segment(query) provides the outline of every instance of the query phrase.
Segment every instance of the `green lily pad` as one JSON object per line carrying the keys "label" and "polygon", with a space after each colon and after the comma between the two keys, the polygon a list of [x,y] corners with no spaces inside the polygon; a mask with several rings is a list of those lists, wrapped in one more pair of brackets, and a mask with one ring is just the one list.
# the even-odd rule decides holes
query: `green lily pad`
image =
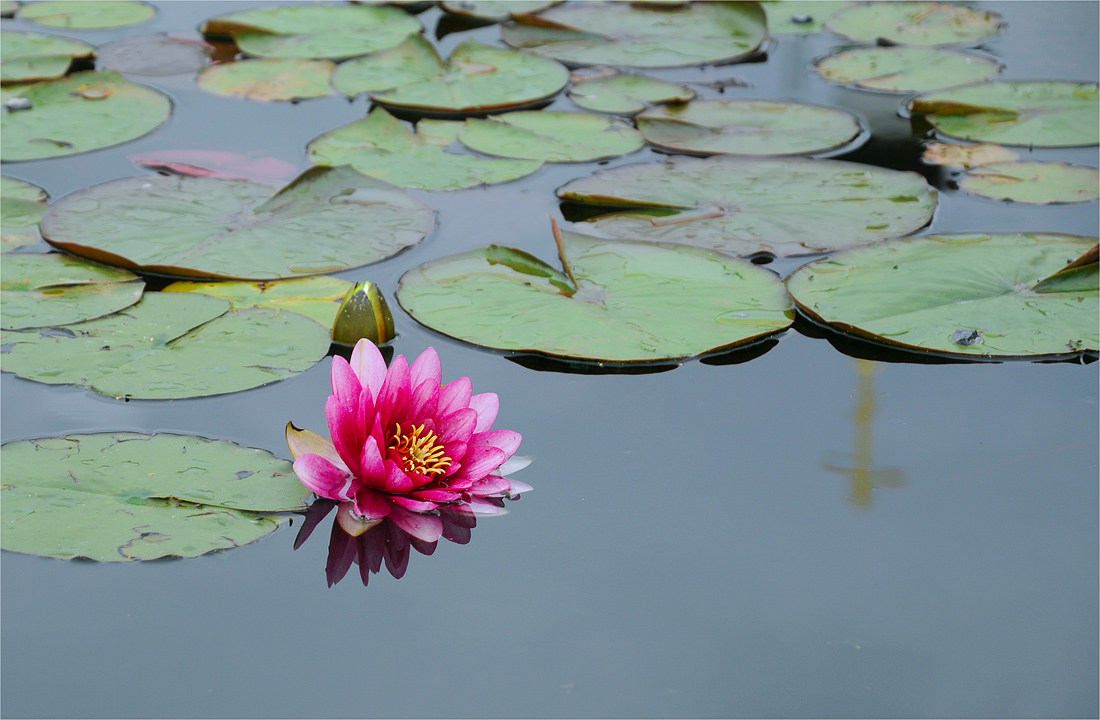
{"label": "green lily pad", "polygon": [[304,315],[329,328],[333,325],[342,299],[354,283],[326,276],[313,276],[288,280],[262,283],[228,282],[212,282],[204,283],[184,281],[175,282],[164,288],[163,292],[191,292],[223,298],[229,300],[234,311],[254,307],[262,307],[287,310]]}
{"label": "green lily pad", "polygon": [[140,301],[145,283],[128,271],[58,254],[12,254],[0,264],[0,327],[6,330],[71,324],[104,316],[130,306]]}
{"label": "green lily pad", "polygon": [[992,82],[927,93],[914,98],[908,105],[912,113],[924,113],[928,122],[939,131],[947,135],[968,140],[1040,147],[1068,147],[1100,144],[1100,94],[1097,83],[1046,81],[1042,82]]}
{"label": "green lily pad", "polygon": [[605,215],[589,220],[597,231],[617,238],[682,243],[742,256],[763,252],[779,255],[801,255],[874,242],[915,231],[930,222],[937,197],[921,175],[848,162],[797,158],[752,159],[717,156],[708,159],[674,157],[665,162],[621,166],[570,182],[556,192],[562,200],[615,208],[637,208]]}
{"label": "green lily pad", "polygon": [[852,142],[863,132],[860,123],[852,114],[838,109],[802,103],[759,100],[731,100],[727,101],[694,101],[686,104],[654,107],[636,117],[638,128],[647,141],[656,146],[681,152],[704,154],[769,155],[794,155],[818,153],[836,149]]}
{"label": "green lily pad", "polygon": [[931,143],[925,149],[922,155],[922,162],[948,167],[962,167],[966,168],[995,163],[1014,161],[1020,157],[1017,153],[999,145],[991,143],[984,143],[966,146],[938,143]]}
{"label": "green lily pad", "polygon": [[12,347],[0,356],[0,368],[28,379],[49,384],[81,384],[100,394],[121,398],[154,399],[201,397],[245,390],[285,378],[307,369],[324,357],[329,347],[329,330],[312,320],[293,312],[263,308],[232,311],[228,300],[192,293],[147,293],[139,303],[108,317],[42,331],[5,331],[0,334],[0,343]]}
{"label": "green lily pad", "polygon": [[876,42],[881,39],[893,44],[921,46],[975,44],[999,32],[1003,24],[1001,17],[993,12],[974,10],[963,6],[930,2],[888,2],[858,5],[831,15],[826,22],[826,27],[833,32],[848,38],[862,42]]}
{"label": "green lily pad", "polygon": [[1003,162],[972,168],[960,180],[960,187],[968,192],[998,200],[1040,204],[1090,202],[1099,199],[1100,173],[1094,168],[1068,165],[1064,163],[1036,162]]}
{"label": "green lily pad", "polygon": [[447,63],[443,62],[432,45],[421,36],[411,36],[400,45],[390,50],[341,64],[334,75],[332,84],[349,97],[367,91],[375,102],[386,107],[447,115],[458,115],[524,106],[550,98],[564,88],[568,80],[568,72],[559,63],[522,52],[491,47],[469,39],[456,47]]}
{"label": "green lily pad", "polygon": [[102,149],[138,138],[152,131],[168,118],[172,107],[169,100],[157,91],[129,82],[116,72],[98,72],[86,71],[56,80],[21,87],[5,94],[6,101],[19,96],[29,100],[32,108],[16,112],[5,112],[0,119],[0,160],[5,162],[33,160],[65,156]]}
{"label": "green lily pad", "polygon": [[482,119],[467,119],[459,134],[459,139],[468,147],[484,154],[513,158],[520,158],[553,162],[584,162],[628,154],[641,148],[645,141],[637,130],[621,121],[600,115],[586,113],[538,111],[534,112],[516,112]]}
{"label": "green lily pad", "polygon": [[214,48],[201,40],[162,34],[149,34],[125,39],[100,46],[97,51],[99,67],[131,74],[149,76],[166,76],[192,73],[208,65]]}
{"label": "green lily pad", "polygon": [[266,58],[262,59],[248,59],[206,67],[198,76],[197,83],[203,89],[219,95],[247,97],[254,100],[271,101],[286,101],[299,99],[323,97],[332,93],[331,78],[336,63],[326,60]]}
{"label": "green lily pad", "polygon": [[686,86],[650,77],[623,73],[617,73],[575,81],[567,93],[570,99],[579,106],[590,111],[621,115],[633,115],[644,110],[649,104],[674,103],[684,103],[695,97],[696,93]]}
{"label": "green lily pad", "polygon": [[79,30],[90,30],[121,27],[145,22],[154,17],[157,10],[150,5],[132,0],[46,0],[23,6],[18,13],[20,19],[51,27]]}
{"label": "green lily pad", "polygon": [[12,17],[18,9],[20,5],[16,0],[0,0],[0,17]]}
{"label": "green lily pad", "polygon": [[542,167],[541,161],[486,158],[445,152],[444,148],[456,141],[463,123],[422,119],[413,132],[382,108],[374,108],[367,118],[329,132],[312,141],[308,148],[311,162],[328,165],[349,164],[360,172],[403,187],[425,190],[455,190],[510,181],[530,174]]}
{"label": "green lily pad", "polygon": [[379,51],[399,44],[408,36],[422,31],[419,21],[399,8],[380,5],[318,5],[282,5],[236,12],[208,20],[201,30],[206,35],[231,35],[241,51],[252,56],[279,58],[345,59]]}
{"label": "green lily pad", "polygon": [[934,48],[897,46],[856,48],[840,51],[817,62],[815,66],[821,76],[831,82],[850,85],[862,89],[901,93],[923,92],[990,80],[1003,70],[1002,65],[990,59],[970,53]]}
{"label": "green lily pad", "polygon": [[1095,244],[1097,239],[1069,235],[1035,234],[971,234],[906,238],[843,252],[803,267],[789,277],[786,284],[800,310],[819,322],[887,344],[953,355],[991,357],[1063,355],[1100,348],[1100,304],[1094,263],[1088,289],[1058,292],[1036,292],[1034,288],[1044,277],[1064,267]]}
{"label": "green lily pad", "polygon": [[295,477],[290,463],[262,450],[243,448],[228,441],[169,434],[147,435],[119,432],[19,441],[5,444],[0,452],[3,463],[0,510],[3,550],[65,559],[78,558],[116,562],[171,557],[192,557],[249,543],[276,529],[283,519],[255,514],[304,510],[310,493]]}
{"label": "green lily pad", "polygon": [[535,13],[557,4],[557,1],[534,0],[444,0],[439,4],[446,12],[462,16],[493,21],[501,21],[509,19],[513,14],[524,14]]}
{"label": "green lily pad", "polygon": [[494,245],[422,265],[403,275],[397,294],[400,304],[419,322],[442,333],[481,346],[592,361],[631,362],[679,359],[743,344],[787,328],[792,322],[791,304],[775,275],[753,264],[695,248],[612,242],[566,231],[559,245],[565,273],[522,251]]}
{"label": "green lily pad", "polygon": [[379,261],[421,241],[434,226],[434,211],[398,188],[360,174],[349,167],[312,168],[273,195],[270,185],[206,177],[148,176],[118,180],[81,190],[53,204],[41,223],[42,233],[49,243],[71,253],[120,267],[169,276],[246,280],[267,280],[339,271]]}
{"label": "green lily pad", "polygon": [[766,0],[760,3],[766,12],[768,31],[770,35],[791,34],[810,34],[822,31],[826,20],[838,11],[853,6],[853,3],[842,0]]}
{"label": "green lily pad", "polygon": [[652,4],[602,3],[583,3],[560,5],[536,15],[517,15],[513,21],[502,26],[502,38],[508,45],[552,58],[571,65],[604,65],[653,68],[686,66],[735,61],[757,51],[767,34],[765,13],[757,2],[697,2],[659,7]]}
{"label": "green lily pad", "polygon": [[0,180],[0,246],[4,252],[34,244],[41,238],[38,227],[39,222],[48,208],[46,201],[48,196],[41,188],[22,181],[4,176]]}
{"label": "green lily pad", "polygon": [[42,34],[4,31],[0,33],[0,84],[20,83],[53,79],[65,75],[74,59],[87,59],[95,57],[96,51],[91,45],[75,40]]}

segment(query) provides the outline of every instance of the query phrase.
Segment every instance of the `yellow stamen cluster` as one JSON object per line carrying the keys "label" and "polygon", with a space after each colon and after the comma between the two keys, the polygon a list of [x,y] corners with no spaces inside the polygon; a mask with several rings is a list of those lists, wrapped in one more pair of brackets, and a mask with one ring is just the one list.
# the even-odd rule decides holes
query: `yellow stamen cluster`
{"label": "yellow stamen cluster", "polygon": [[434,432],[424,433],[425,425],[412,426],[410,434],[403,434],[400,423],[397,423],[393,439],[389,447],[395,450],[402,458],[405,472],[412,472],[434,478],[445,473],[446,469],[452,464],[452,460],[444,455],[444,446],[438,443],[438,438]]}

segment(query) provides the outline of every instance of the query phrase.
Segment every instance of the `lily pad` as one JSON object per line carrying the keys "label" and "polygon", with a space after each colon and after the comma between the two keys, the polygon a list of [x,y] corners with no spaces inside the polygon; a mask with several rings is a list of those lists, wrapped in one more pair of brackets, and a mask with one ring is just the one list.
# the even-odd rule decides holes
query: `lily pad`
{"label": "lily pad", "polygon": [[993,199],[1036,204],[1091,202],[1100,198],[1100,173],[1094,168],[1047,162],[1001,162],[970,169],[960,181],[960,187],[969,192]]}
{"label": "lily pad", "polygon": [[360,172],[403,187],[425,190],[455,190],[510,181],[530,174],[542,167],[541,161],[486,158],[445,152],[444,148],[456,141],[462,123],[423,119],[417,124],[415,133],[382,108],[374,108],[367,118],[329,132],[312,141],[308,147],[310,159],[314,163],[332,165],[348,163]]}
{"label": "lily pad", "polygon": [[314,276],[289,280],[261,283],[229,282],[213,282],[203,283],[184,281],[175,282],[164,288],[163,292],[194,292],[230,300],[233,311],[254,307],[262,307],[287,310],[304,315],[329,328],[333,326],[341,301],[354,283],[326,276]]}
{"label": "lily pad", "polygon": [[18,15],[20,19],[51,27],[78,30],[91,30],[129,26],[147,21],[155,16],[157,10],[149,4],[132,0],[46,0],[42,2],[34,2],[21,8]]}
{"label": "lily pad", "polygon": [[975,44],[999,32],[1003,24],[1001,17],[993,12],[975,10],[958,5],[929,2],[888,2],[858,5],[831,15],[826,22],[826,27],[833,32],[848,38],[862,42],[876,42],[883,40],[892,44],[925,46],[946,45],[970,45]]}
{"label": "lily pad", "polygon": [[717,156],[703,159],[676,156],[665,162],[620,166],[573,181],[556,191],[562,200],[615,208],[629,207],[635,210],[615,212],[590,220],[596,230],[613,237],[688,244],[741,256],[765,252],[777,255],[796,255],[823,252],[908,234],[929,223],[936,204],[936,194],[919,174],[839,161],[796,158],[748,159]]}
{"label": "lily pad", "polygon": [[569,232],[560,234],[559,246],[564,272],[523,251],[494,245],[418,266],[404,275],[397,293],[398,302],[420,323],[455,338],[486,347],[602,362],[631,362],[679,359],[743,344],[787,328],[792,322],[790,303],[775,275],[753,264],[695,248],[612,242]]}
{"label": "lily pad", "polygon": [[179,150],[160,150],[155,152],[130,155],[126,159],[141,166],[166,170],[183,175],[239,180],[276,181],[285,182],[299,174],[299,169],[293,164],[272,157],[257,157],[213,150],[183,149]]}
{"label": "lily pad", "polygon": [[71,324],[104,316],[130,306],[141,299],[145,283],[128,271],[58,254],[13,254],[6,258],[0,266],[0,327],[6,330]]}
{"label": "lily pad", "polygon": [[439,4],[446,12],[467,17],[493,21],[501,21],[509,19],[513,14],[523,14],[536,13],[558,3],[554,1],[536,0],[444,0]]}
{"label": "lily pad", "polygon": [[18,9],[20,5],[16,0],[0,0],[0,17],[12,17]]}
{"label": "lily pad", "polygon": [[17,441],[2,447],[3,477],[0,517],[3,550],[67,559],[76,557],[113,562],[173,557],[192,557],[249,543],[276,529],[283,520],[255,514],[304,509],[310,493],[294,476],[290,463],[262,450],[243,448],[228,441],[169,434],[147,435],[119,432]]}
{"label": "lily pad", "polygon": [[407,36],[420,32],[422,28],[418,20],[399,8],[381,5],[282,5],[236,12],[208,20],[201,30],[206,35],[231,35],[240,50],[248,55],[277,58],[345,59],[379,51],[400,44]]}
{"label": "lily pad", "polygon": [[151,176],[121,179],[81,190],[54,203],[41,222],[43,235],[50,243],[69,252],[120,267],[169,276],[246,280],[266,280],[333,272],[377,262],[421,241],[434,226],[434,211],[400,189],[358,173],[349,167],[312,168],[273,195],[269,185],[204,177]]}
{"label": "lily pad", "polygon": [[822,31],[826,20],[838,11],[853,6],[853,3],[841,0],[766,0],[760,3],[767,16],[768,33],[772,35],[789,34],[810,34]]}
{"label": "lily pad", "polygon": [[65,156],[102,149],[138,138],[152,131],[168,118],[172,105],[165,96],[155,90],[131,83],[115,72],[98,72],[86,71],[56,80],[29,85],[5,94],[7,101],[18,96],[31,102],[31,108],[17,112],[5,112],[0,120],[0,160],[5,162],[33,160]]}
{"label": "lily pad", "polygon": [[590,111],[621,115],[634,115],[652,104],[688,102],[697,94],[686,86],[646,76],[621,73],[577,80],[567,93],[570,99],[579,106]]}
{"label": "lily pad", "polygon": [[43,34],[2,31],[0,35],[0,84],[20,83],[52,79],[64,76],[74,59],[87,59],[95,57],[96,51],[92,46],[76,40]]}
{"label": "lily pad", "polygon": [[654,107],[637,116],[638,128],[647,141],[656,146],[681,152],[704,154],[769,155],[794,155],[818,153],[836,149],[850,143],[860,136],[862,128],[855,116],[843,110],[804,103],[757,100],[731,100],[727,101],[694,101],[686,104]]}
{"label": "lily pad", "polygon": [[583,162],[624,155],[640,149],[645,142],[641,134],[632,127],[618,120],[599,115],[586,113],[537,111],[539,112],[517,112],[480,119],[467,119],[459,134],[459,139],[468,147],[484,154],[513,158],[520,158],[553,162]]}
{"label": "lily pad", "polygon": [[0,180],[0,246],[4,252],[34,244],[41,238],[38,227],[39,222],[48,208],[46,201],[48,196],[41,188],[22,181],[4,176]]}
{"label": "lily pad", "polygon": [[925,150],[922,156],[922,160],[927,163],[948,167],[972,167],[994,163],[1014,161],[1018,159],[1018,154],[1002,146],[991,143],[984,143],[967,146],[963,146],[940,143],[932,143]]}
{"label": "lily pad", "polygon": [[458,115],[531,105],[556,95],[568,83],[568,72],[559,63],[522,52],[488,46],[469,39],[456,47],[447,63],[443,62],[432,45],[421,36],[411,36],[400,45],[390,50],[341,64],[332,80],[337,89],[351,97],[366,91],[376,103],[392,108],[447,115]]}
{"label": "lily pad", "polygon": [[28,379],[49,384],[79,384],[101,394],[120,398],[155,399],[201,397],[245,390],[285,378],[307,369],[324,357],[329,347],[329,331],[313,320],[293,312],[260,307],[231,312],[228,300],[192,293],[147,293],[138,304],[108,317],[44,331],[3,331],[0,342],[12,348],[0,356],[2,369]]}
{"label": "lily pad", "polygon": [[990,80],[1004,70],[1002,65],[988,58],[970,53],[934,48],[897,46],[856,48],[840,51],[818,61],[815,66],[819,74],[828,81],[854,86],[861,89],[900,93],[923,92]]}
{"label": "lily pad", "polygon": [[1064,355],[1100,348],[1100,304],[1094,263],[1088,289],[1058,292],[1038,292],[1033,288],[1046,276],[1062,268],[1094,245],[1097,239],[1070,235],[1038,234],[971,234],[906,238],[843,252],[803,267],[787,278],[787,287],[801,310],[813,319],[886,344],[953,355],[993,357]]}
{"label": "lily pad", "polygon": [[1100,144],[1100,94],[1097,83],[1081,83],[1054,81],[1039,82],[993,82],[933,92],[915,97],[909,104],[910,112],[926,114],[926,120],[939,131],[947,135],[968,140],[1040,147],[1068,147]]}
{"label": "lily pad", "polygon": [[219,95],[247,97],[254,100],[271,101],[286,101],[299,99],[323,97],[332,93],[331,78],[336,63],[326,60],[265,58],[261,59],[248,59],[206,67],[198,76],[197,83],[203,89]]}
{"label": "lily pad", "polygon": [[99,46],[97,53],[100,67],[125,73],[149,76],[168,76],[194,72],[209,64],[213,47],[200,39],[172,36],[164,34],[150,34],[126,39]]}
{"label": "lily pad", "polygon": [[757,51],[767,35],[765,13],[757,2],[701,2],[667,5],[590,2],[556,6],[536,15],[520,15],[502,26],[502,38],[508,45],[577,66],[600,65],[655,68],[688,66],[739,60]]}

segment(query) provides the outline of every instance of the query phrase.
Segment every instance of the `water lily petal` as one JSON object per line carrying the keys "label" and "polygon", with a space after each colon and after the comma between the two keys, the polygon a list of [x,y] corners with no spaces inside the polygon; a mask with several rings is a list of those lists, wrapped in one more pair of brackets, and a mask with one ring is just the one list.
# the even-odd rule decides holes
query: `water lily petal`
{"label": "water lily petal", "polygon": [[449,415],[460,409],[469,408],[472,395],[472,383],[468,377],[463,377],[450,383],[443,387],[437,412],[441,416]]}
{"label": "water lily petal", "polygon": [[497,515],[507,513],[504,510],[478,497],[473,497],[467,504],[471,512],[477,515]]}
{"label": "water lily petal", "polygon": [[463,466],[456,477],[461,477],[479,480],[498,468],[506,458],[504,452],[497,447],[489,446],[470,446],[463,461]]}
{"label": "water lily petal", "polygon": [[348,363],[343,357],[335,356],[332,361],[331,370],[331,381],[333,394],[338,400],[346,412],[354,416],[359,410],[359,398],[362,387],[359,380]]}
{"label": "water lily petal", "polygon": [[471,447],[480,446],[490,446],[500,448],[505,454],[505,459],[510,458],[519,447],[522,441],[522,435],[516,432],[508,430],[495,430],[474,435],[470,440]]}
{"label": "water lily petal", "polygon": [[319,455],[308,453],[299,456],[293,463],[294,472],[302,483],[318,496],[334,500],[345,500],[349,499],[348,493],[352,484],[353,477],[344,469],[335,465],[327,459]]}
{"label": "water lily petal", "polygon": [[499,396],[495,393],[482,393],[471,397],[469,407],[475,410],[478,415],[478,421],[474,431],[476,433],[480,433],[489,431],[499,412]]}
{"label": "water lily petal", "polygon": [[329,440],[315,433],[295,427],[292,423],[288,423],[286,430],[287,443],[293,459],[304,454],[315,454],[325,458],[341,469],[347,470],[346,466],[333,445]]}
{"label": "water lily petal", "polygon": [[442,524],[439,517],[435,515],[424,515],[411,512],[399,506],[393,506],[390,517],[396,526],[409,534],[426,542],[435,542],[442,535]]}
{"label": "water lily petal", "polygon": [[498,471],[501,475],[506,476],[519,471],[525,468],[531,464],[533,460],[530,456],[519,456],[513,455],[501,465]]}
{"label": "water lily petal", "polygon": [[441,385],[442,372],[441,365],[437,352],[430,346],[415,360],[411,368],[411,383],[412,387],[417,387],[427,380],[432,380],[437,387]]}
{"label": "water lily petal", "polygon": [[[441,388],[434,380],[428,379],[415,386],[407,409],[408,415],[415,422],[423,422],[427,426],[432,417],[436,414]],[[433,421],[427,429],[434,430],[434,423]]]}
{"label": "water lily petal", "polygon": [[386,474],[385,489],[391,493],[405,493],[414,489],[417,485],[400,466],[392,460],[386,460]]}
{"label": "water lily petal", "polygon": [[346,412],[343,406],[335,396],[329,396],[326,405],[326,415],[332,439],[332,443],[347,468],[353,475],[361,476],[360,460],[362,445],[359,439],[360,429],[356,424],[354,416]]}
{"label": "water lily petal", "polygon": [[410,371],[407,361],[404,356],[398,355],[390,367],[376,401],[376,412],[384,428],[390,428],[393,422],[404,417],[403,411],[408,397],[411,393],[410,378]]}
{"label": "water lily petal", "polygon": [[436,510],[439,506],[435,503],[430,501],[418,500],[403,496],[390,497],[390,502],[400,506],[414,513],[424,513]]}
{"label": "water lily petal", "polygon": [[510,484],[509,495],[520,495],[518,494],[529,492],[533,490],[532,486],[524,482],[509,478],[506,478]]}
{"label": "water lily petal", "polygon": [[468,408],[463,408],[438,420],[436,431],[441,438],[445,438],[447,442],[456,441],[468,442],[472,436],[477,422],[477,412]]}
{"label": "water lily petal", "polygon": [[418,490],[410,493],[409,497],[420,500],[431,501],[437,503],[451,503],[460,500],[460,493],[446,489],[437,489]]}
{"label": "water lily petal", "polygon": [[358,341],[352,353],[350,365],[363,387],[368,387],[371,391],[373,398],[377,398],[387,374],[386,364],[377,346],[372,342],[364,338]]}
{"label": "water lily petal", "polygon": [[511,485],[509,481],[502,477],[494,475],[488,475],[476,482],[469,488],[469,492],[473,495],[478,496],[483,496],[506,492],[511,489]]}
{"label": "water lily petal", "polygon": [[392,509],[384,495],[364,487],[360,487],[354,496],[355,513],[364,519],[380,519],[390,514]]}
{"label": "water lily petal", "polygon": [[360,480],[369,487],[381,489],[386,485],[387,472],[382,455],[374,438],[369,436],[363,446],[361,458],[361,469]]}
{"label": "water lily petal", "polygon": [[366,520],[358,518],[352,513],[353,503],[346,502],[340,504],[337,516],[337,521],[345,532],[352,537],[357,537],[374,527],[383,521],[382,518],[378,518]]}
{"label": "water lily petal", "polygon": [[452,475],[456,473],[461,466],[461,461],[464,457],[467,451],[468,445],[466,442],[456,441],[444,442],[444,455],[452,459],[452,465],[447,468],[446,475]]}

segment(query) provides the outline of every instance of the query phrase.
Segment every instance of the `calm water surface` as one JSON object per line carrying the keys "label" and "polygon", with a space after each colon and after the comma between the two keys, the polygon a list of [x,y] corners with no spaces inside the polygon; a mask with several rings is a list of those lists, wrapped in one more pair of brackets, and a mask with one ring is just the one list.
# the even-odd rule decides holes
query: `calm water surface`
{"label": "calm water surface", "polygon": [[[694,361],[660,374],[598,376],[539,371],[421,328],[395,304],[398,353],[415,356],[432,344],[442,356],[446,381],[463,376],[501,396],[500,426],[520,431],[534,464],[518,476],[536,487],[504,517],[481,520],[467,547],[442,542],[432,558],[414,555],[402,581],[380,574],[365,589],[353,574],[330,590],[325,581],[327,522],[301,550],[291,550],[297,524],[240,549],[196,559],[120,565],[60,561],[3,553],[2,712],[5,717],[649,716],[1098,716],[1098,366],[1059,364],[928,365],[859,361],[821,340],[791,330],[767,353],[751,362],[720,366]],[[173,431],[227,439],[286,457],[284,422],[323,431],[328,360],[292,379],[243,393],[197,400],[122,403],[73,387],[49,387],[2,375],[2,442],[94,430]],[[920,144],[896,110],[901,98],[825,85],[806,65],[841,42],[825,32],[808,38],[780,37],[764,63],[654,72],[661,77],[693,81],[740,78],[754,85],[708,96],[786,98],[840,106],[863,115],[874,137],[847,159],[924,172],[942,191],[930,232],[1043,231],[1097,235],[1097,204],[1032,207],[983,200],[951,190],[946,174],[919,164]],[[283,158],[304,168],[307,141],[366,114],[367,102],[334,97],[291,105],[222,99],[197,90],[190,76],[139,79],[171,95],[175,113],[165,126],[132,144],[75,157],[4,165],[3,173],[42,185],[54,199],[97,182],[142,174],[125,156],[160,149],[205,148]],[[599,165],[553,165],[512,184],[454,193],[415,193],[440,212],[438,230],[416,249],[341,277],[374,280],[391,296],[402,273],[421,262],[496,242],[554,259],[547,216],[561,216],[552,190]],[[1097,3],[973,3],[1002,13],[1009,27],[983,48],[1008,66],[1002,78],[1097,80]],[[191,32],[205,19],[249,3],[165,3],[152,23],[110,32],[69,33],[96,44],[155,31]],[[1026,158],[1098,165],[1094,148],[1021,152]],[[467,37],[496,42],[493,26],[443,37],[443,54]],[[608,165],[657,159],[646,149]],[[432,32],[440,11],[420,15]],[[772,264],[786,275],[802,260]],[[4,29],[33,29],[5,19]]]}

